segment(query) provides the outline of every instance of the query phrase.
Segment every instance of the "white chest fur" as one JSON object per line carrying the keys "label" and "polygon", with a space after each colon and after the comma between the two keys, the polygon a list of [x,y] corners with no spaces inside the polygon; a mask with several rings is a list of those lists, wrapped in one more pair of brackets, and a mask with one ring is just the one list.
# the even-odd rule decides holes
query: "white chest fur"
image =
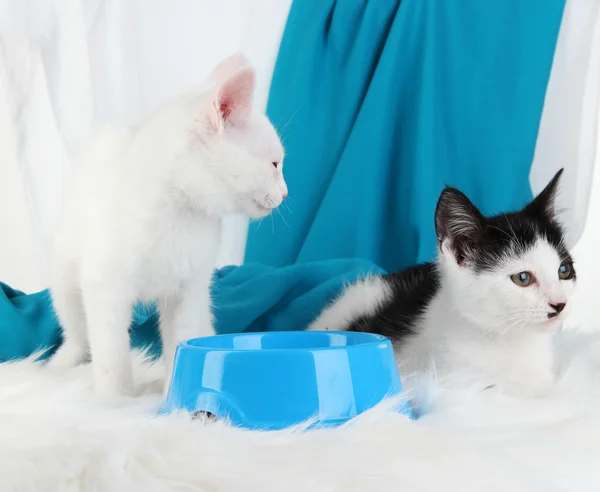
{"label": "white chest fur", "polygon": [[170,215],[155,223],[150,234],[144,235],[147,243],[136,245],[135,261],[131,264],[133,277],[137,279],[137,289],[141,300],[153,300],[175,294],[180,291],[184,284],[195,276],[209,277],[216,260],[220,238],[220,221],[200,214],[180,213]]}
{"label": "white chest fur", "polygon": [[418,330],[419,335],[407,341],[397,352],[397,357],[401,371],[406,374],[433,368],[438,376],[459,375],[474,377],[485,386],[490,385],[499,385],[511,393],[542,394],[550,388],[554,380],[555,372],[552,342],[556,331],[538,332],[523,331],[519,332],[497,333],[487,332],[463,317],[457,312],[442,291],[433,301]]}

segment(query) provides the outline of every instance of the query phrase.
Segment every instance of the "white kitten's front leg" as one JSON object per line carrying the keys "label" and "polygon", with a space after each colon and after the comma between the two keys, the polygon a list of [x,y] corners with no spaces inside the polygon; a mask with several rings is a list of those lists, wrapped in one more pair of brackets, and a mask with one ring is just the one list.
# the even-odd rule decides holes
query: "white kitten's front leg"
{"label": "white kitten's front leg", "polygon": [[170,382],[176,348],[180,342],[199,337],[214,335],[213,320],[211,309],[210,288],[211,273],[201,274],[197,277],[188,281],[178,296],[174,296],[162,301],[160,305],[160,326],[163,345],[163,356],[166,368],[164,392],[168,390]]}
{"label": "white kitten's front leg", "polygon": [[54,265],[51,286],[51,293],[54,309],[61,326],[63,342],[47,364],[51,367],[62,368],[72,367],[84,361],[88,355],[88,343],[86,329],[86,322],[80,289],[78,283],[78,271],[74,263],[60,256],[57,251]]}
{"label": "white kitten's front leg", "polygon": [[134,387],[130,349],[129,327],[131,320],[133,299],[128,292],[110,285],[89,285],[84,285],[83,295],[88,327],[90,348],[92,359],[92,369],[95,388],[98,393],[111,396],[118,395],[133,395]]}

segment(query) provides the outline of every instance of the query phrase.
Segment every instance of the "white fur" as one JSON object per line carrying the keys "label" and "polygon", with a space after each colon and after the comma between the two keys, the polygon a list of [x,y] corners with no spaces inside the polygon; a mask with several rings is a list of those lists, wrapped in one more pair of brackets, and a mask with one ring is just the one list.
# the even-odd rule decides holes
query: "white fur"
{"label": "white fur", "polygon": [[496,389],[477,391],[481,383],[456,388],[459,374],[438,380],[428,373],[413,388],[424,415],[415,423],[380,406],[344,428],[304,433],[293,430],[272,433],[239,431],[222,424],[191,421],[183,415],[157,418],[155,413],[161,398],[163,366],[144,363],[139,356],[133,359],[138,398],[102,399],[93,392],[91,367],[87,364],[68,370],[47,369],[28,360],[0,365],[0,488],[3,492],[106,491],[146,492],[179,490],[202,492],[415,491],[522,492],[593,492],[600,482],[600,341],[598,336],[573,336],[560,342],[558,354],[564,359],[562,376],[554,390],[545,398],[520,398],[502,394]]}
{"label": "white fur", "polygon": [[[486,381],[486,385],[496,384],[512,391],[533,394],[547,391],[555,379],[556,371],[551,350],[554,338],[568,309],[555,319],[548,319],[549,305],[564,302],[568,305],[575,287],[573,281],[560,281],[557,274],[561,263],[558,253],[544,240],[540,240],[522,256],[508,258],[492,272],[476,272],[468,266],[460,265],[446,243],[442,245],[438,258],[438,268],[441,275],[441,287],[423,316],[415,321],[416,335],[405,340],[395,348],[401,375],[427,370],[432,366],[440,375],[458,371],[471,371]],[[381,278],[375,277],[357,283],[349,288],[315,320],[309,330],[342,330],[360,316],[373,314],[379,307],[392,301],[392,291]],[[525,288],[515,285],[510,279],[510,275],[522,271],[532,271],[538,283]]]}
{"label": "white fur", "polygon": [[321,331],[327,330],[338,331],[343,330],[354,320],[362,316],[368,316],[374,314],[380,307],[385,305],[391,301],[393,292],[387,284],[380,277],[372,276],[357,282],[347,287],[339,298],[324,309],[317,319],[309,326],[308,330]]}
{"label": "white fur", "polygon": [[254,73],[244,57],[235,55],[221,63],[199,91],[185,95],[162,108],[139,128],[121,131],[107,130],[97,137],[75,179],[63,222],[55,241],[52,295],[66,340],[49,364],[57,366],[71,366],[87,358],[88,344],[93,361],[95,383],[102,394],[131,393],[133,389],[128,330],[132,306],[137,301],[159,301],[161,330],[169,373],[176,345],[182,340],[212,333],[209,285],[218,250],[222,215],[239,212],[255,217],[264,216],[279,205],[287,193],[282,171],[283,150],[277,135],[265,116],[252,110],[251,100],[254,86]]}

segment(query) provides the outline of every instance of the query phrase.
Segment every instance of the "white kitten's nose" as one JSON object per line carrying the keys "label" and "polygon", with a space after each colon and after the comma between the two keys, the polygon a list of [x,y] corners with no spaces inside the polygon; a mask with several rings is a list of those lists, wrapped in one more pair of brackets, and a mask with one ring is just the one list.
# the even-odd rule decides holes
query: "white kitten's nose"
{"label": "white kitten's nose", "polygon": [[283,182],[282,191],[282,199],[286,199],[288,195],[288,189],[286,184],[284,183]]}

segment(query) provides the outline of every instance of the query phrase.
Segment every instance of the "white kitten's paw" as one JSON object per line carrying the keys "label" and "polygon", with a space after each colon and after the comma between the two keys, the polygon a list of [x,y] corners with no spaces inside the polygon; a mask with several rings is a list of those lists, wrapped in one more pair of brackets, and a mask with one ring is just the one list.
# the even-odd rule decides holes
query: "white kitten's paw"
{"label": "white kitten's paw", "polygon": [[50,368],[71,368],[80,364],[86,360],[88,356],[87,349],[76,343],[67,341],[61,345],[54,355],[50,359],[47,364]]}
{"label": "white kitten's paw", "polygon": [[135,388],[131,369],[127,370],[116,370],[112,368],[102,368],[94,367],[93,371],[94,377],[94,389],[97,394],[107,397],[126,396],[134,396],[135,392]]}

